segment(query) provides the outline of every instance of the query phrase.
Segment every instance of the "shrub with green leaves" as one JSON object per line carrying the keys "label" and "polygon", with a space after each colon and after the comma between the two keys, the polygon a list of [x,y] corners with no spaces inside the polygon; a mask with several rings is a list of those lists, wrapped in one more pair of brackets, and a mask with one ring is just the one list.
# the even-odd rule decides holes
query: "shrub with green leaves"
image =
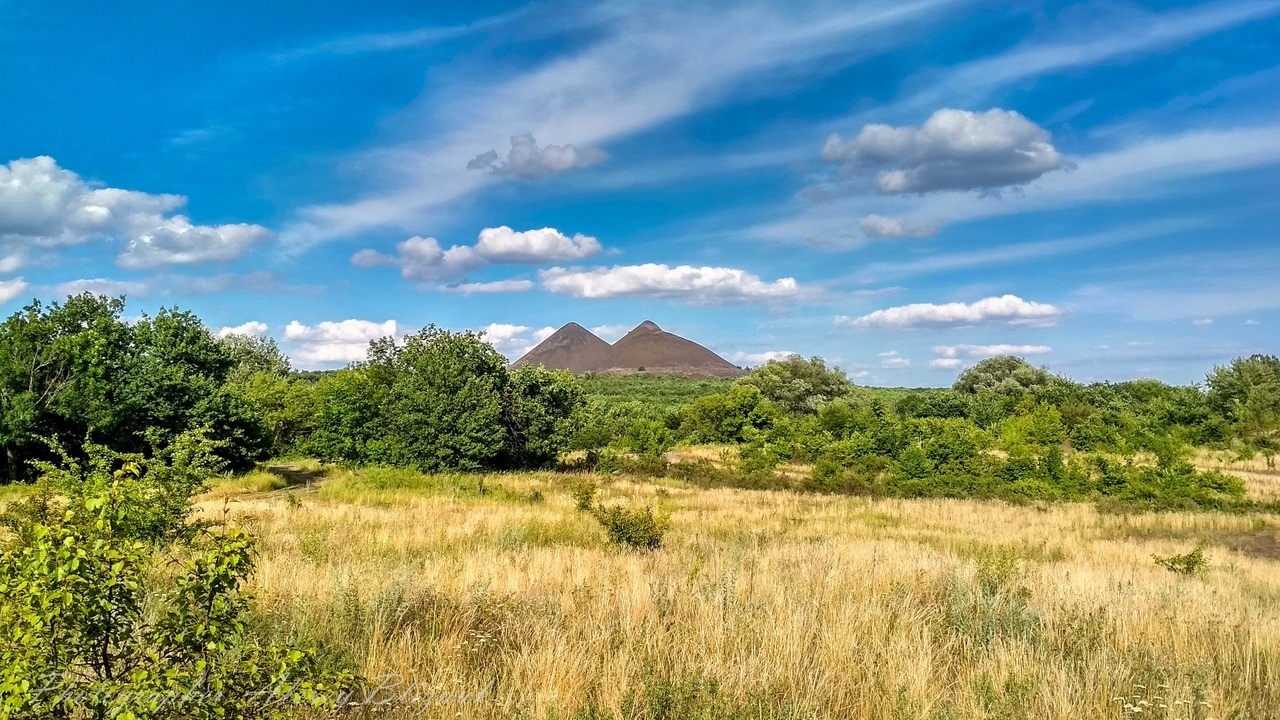
{"label": "shrub with green leaves", "polygon": [[242,587],[253,571],[253,540],[241,530],[193,525],[186,521],[190,506],[175,500],[210,463],[208,449],[193,441],[145,464],[90,447],[91,467],[47,471],[36,499],[5,518],[11,535],[0,547],[0,669],[0,718],[285,718],[296,708],[334,708],[353,681],[348,673],[326,669],[308,651],[260,641],[250,632],[251,600]]}
{"label": "shrub with green leaves", "polygon": [[1199,546],[1187,553],[1168,556],[1153,555],[1155,563],[1171,572],[1182,575],[1194,575],[1206,570],[1210,562],[1203,552],[1203,546]]}
{"label": "shrub with green leaves", "polygon": [[664,516],[656,514],[651,507],[606,506],[601,504],[592,509],[592,514],[605,530],[612,542],[621,547],[650,550],[659,548],[669,525],[668,519]]}
{"label": "shrub with green leaves", "polygon": [[585,478],[577,478],[571,483],[570,490],[572,496],[577,510],[581,512],[590,512],[593,506],[597,487],[595,481]]}

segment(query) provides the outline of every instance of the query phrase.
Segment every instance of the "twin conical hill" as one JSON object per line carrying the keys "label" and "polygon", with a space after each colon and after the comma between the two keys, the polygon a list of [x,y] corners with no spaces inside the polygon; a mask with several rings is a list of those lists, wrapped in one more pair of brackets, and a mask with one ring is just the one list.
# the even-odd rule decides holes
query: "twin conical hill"
{"label": "twin conical hill", "polygon": [[746,373],[699,344],[661,329],[656,323],[646,320],[611,346],[577,323],[568,323],[515,362],[511,367],[543,366],[549,369],[561,369],[576,373],[594,372],[627,373],[643,371],[652,373],[693,377],[736,377]]}

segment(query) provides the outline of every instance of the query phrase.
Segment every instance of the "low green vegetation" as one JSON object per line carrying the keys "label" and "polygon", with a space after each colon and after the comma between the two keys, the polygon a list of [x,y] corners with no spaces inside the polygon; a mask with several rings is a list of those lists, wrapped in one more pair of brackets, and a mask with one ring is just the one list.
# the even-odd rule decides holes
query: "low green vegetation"
{"label": "low green vegetation", "polygon": [[301,708],[335,709],[355,679],[344,670],[327,667],[305,649],[262,640],[254,631],[255,615],[242,585],[254,572],[254,540],[240,529],[191,520],[191,496],[222,463],[213,452],[214,444],[199,434],[182,434],[154,458],[115,453],[100,446],[86,445],[86,464],[64,455],[61,465],[42,464],[43,474],[32,494],[6,508],[2,521],[7,534],[0,546],[0,681],[0,718],[125,718],[136,719],[242,717],[288,718]]}
{"label": "low green vegetation", "polygon": [[[1204,386],[1172,386],[1153,380],[1081,385],[1009,356],[986,359],[962,373],[950,389],[863,389],[819,358],[774,360],[736,381],[638,375],[571,375],[537,368],[514,369],[478,335],[429,327],[399,342],[387,338],[371,343],[368,360],[328,373],[295,373],[272,341],[238,336],[216,339],[193,314],[170,309],[132,323],[122,320],[123,301],[83,294],[54,305],[32,304],[0,325],[0,431],[10,483],[31,478],[58,446],[82,460],[84,440],[119,452],[153,456],[182,432],[200,430],[226,468],[243,471],[265,457],[308,457],[348,465],[398,467],[427,472],[481,472],[560,467],[678,478],[687,482],[900,497],[990,497],[1015,501],[1102,500],[1134,507],[1236,509],[1247,506],[1242,484],[1231,476],[1197,470],[1187,458],[1194,447],[1229,448],[1244,458],[1261,453],[1271,462],[1280,443],[1280,362],[1274,357],[1247,357],[1209,372]],[[669,456],[675,447],[718,445],[717,456]]]}

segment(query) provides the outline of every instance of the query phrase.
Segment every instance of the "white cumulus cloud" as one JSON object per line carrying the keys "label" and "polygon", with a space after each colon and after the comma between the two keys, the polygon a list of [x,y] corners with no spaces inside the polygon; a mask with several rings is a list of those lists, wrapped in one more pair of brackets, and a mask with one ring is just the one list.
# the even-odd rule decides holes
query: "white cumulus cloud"
{"label": "white cumulus cloud", "polygon": [[682,300],[694,304],[731,304],[767,301],[795,297],[799,292],[799,286],[794,278],[784,278],[770,282],[743,270],[723,267],[696,267],[685,265],[671,267],[664,264],[647,263],[642,265],[589,268],[553,268],[539,272],[542,286],[550,292],[588,299],[601,299],[635,296]]}
{"label": "white cumulus cloud", "polygon": [[0,305],[6,304],[24,293],[28,289],[29,285],[22,277],[9,280],[0,281]]}
{"label": "white cumulus cloud", "polygon": [[148,268],[166,265],[232,261],[241,257],[254,245],[271,237],[272,233],[264,227],[244,223],[215,226],[194,225],[186,217],[176,216],[145,227],[136,227],[125,249],[118,257],[119,265],[128,268]]}
{"label": "white cumulus cloud", "polygon": [[603,161],[608,156],[602,151],[592,147],[579,148],[573,144],[538,146],[531,132],[511,138],[510,148],[505,159],[501,160],[496,150],[490,150],[475,157],[467,163],[468,170],[483,170],[498,176],[514,176],[529,180],[537,180],[549,175],[573,169],[588,167]]}
{"label": "white cumulus cloud", "polygon": [[475,249],[476,254],[493,264],[536,264],[583,259],[597,255],[601,252],[601,245],[596,238],[580,234],[570,237],[554,228],[546,228],[518,232],[507,226],[481,230]]}
{"label": "white cumulus cloud", "polygon": [[745,366],[753,366],[762,365],[772,361],[779,361],[784,360],[797,353],[790,351],[782,350],[780,351],[766,351],[754,353],[740,352],[724,355],[725,359],[736,365]]}
{"label": "white cumulus cloud", "polygon": [[918,303],[882,309],[854,319],[846,316],[836,317],[836,326],[863,328],[903,328],[920,326],[969,325],[984,323],[1004,323],[1012,325],[1047,326],[1054,325],[1064,312],[1062,308],[1050,304],[1028,301],[1014,295],[1006,295],[998,297],[988,297],[972,303],[955,302],[942,304]]}
{"label": "white cumulus cloud", "polygon": [[918,238],[931,237],[937,234],[942,227],[936,223],[915,221],[910,219],[889,217],[872,214],[865,217],[860,221],[859,226],[866,236],[876,238],[884,237],[897,238]]}
{"label": "white cumulus cloud", "polygon": [[269,330],[269,326],[265,323],[258,321],[249,321],[237,326],[229,326],[223,327],[216,332],[215,336],[219,338],[223,338],[234,335],[239,335],[255,337],[262,337],[266,336]]}
{"label": "white cumulus cloud", "polygon": [[486,341],[493,345],[496,350],[513,360],[518,358],[543,341],[555,332],[555,327],[545,327],[534,330],[527,326],[501,323],[492,323],[479,329]]}
{"label": "white cumulus cloud", "polygon": [[634,327],[630,325],[603,325],[590,328],[591,332],[607,342],[612,343],[620,339],[630,331]]}
{"label": "white cumulus cloud", "polygon": [[880,367],[888,369],[901,369],[911,367],[911,361],[907,358],[901,357],[898,351],[888,351],[877,354],[880,359]]}
{"label": "white cumulus cloud", "polygon": [[510,280],[493,283],[463,283],[468,274],[490,264],[521,264],[530,265],[581,259],[600,254],[602,247],[596,238],[580,234],[570,236],[552,227],[518,232],[507,226],[482,229],[475,245],[455,245],[445,250],[436,238],[415,236],[396,245],[396,254],[390,255],[370,249],[358,251],[351,259],[352,265],[365,268],[383,266],[398,266],[404,278],[417,281],[462,283],[460,292],[506,292],[530,289],[530,281]]}
{"label": "white cumulus cloud", "polygon": [[313,369],[365,360],[369,342],[386,336],[399,337],[406,331],[394,320],[388,320],[382,323],[357,319],[348,319],[341,321],[327,321],[311,326],[293,320],[285,327],[284,340],[292,345],[291,357],[302,368]]}
{"label": "white cumulus cloud", "polygon": [[48,251],[98,240],[125,240],[126,246],[116,259],[121,266],[134,268],[233,260],[242,256],[250,247],[271,237],[272,233],[262,226],[245,224],[197,225],[178,212],[186,203],[186,198],[178,195],[158,195],[90,184],[73,172],[60,167],[53,158],[46,156],[15,160],[0,167],[0,251],[5,254],[5,265],[11,271],[23,262],[33,248]]}
{"label": "white cumulus cloud", "polygon": [[1026,184],[1049,172],[1070,167],[1070,162],[1053,146],[1049,133],[1017,112],[997,108],[981,112],[944,108],[933,113],[921,127],[896,127],[880,124],[867,124],[852,141],[835,134],[829,136],[822,150],[823,160],[847,166],[852,170],[882,168],[875,181],[878,190],[884,194],[918,193],[946,190],[992,190]]}
{"label": "white cumulus cloud", "polygon": [[466,246],[454,246],[445,251],[435,238],[416,236],[396,244],[397,255],[391,256],[368,249],[357,252],[350,260],[354,266],[365,268],[387,265],[399,266],[403,278],[421,281],[445,281],[463,279],[466,274],[483,266],[485,262],[477,256],[473,248]]}

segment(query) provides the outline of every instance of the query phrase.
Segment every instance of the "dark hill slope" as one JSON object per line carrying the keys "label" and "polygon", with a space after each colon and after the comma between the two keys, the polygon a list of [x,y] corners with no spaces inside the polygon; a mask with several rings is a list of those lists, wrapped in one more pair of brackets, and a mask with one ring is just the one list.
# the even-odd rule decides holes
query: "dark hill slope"
{"label": "dark hill slope", "polygon": [[644,321],[612,346],[614,367],[610,371],[619,372],[633,372],[641,368],[650,373],[698,377],[736,377],[744,375],[746,371],[741,370],[703,346],[674,334],[666,332],[651,321]]}
{"label": "dark hill slope", "polygon": [[514,363],[511,367],[534,366],[542,365],[549,369],[563,369],[574,373],[599,372],[613,367],[611,346],[579,324],[570,322],[557,331]]}

